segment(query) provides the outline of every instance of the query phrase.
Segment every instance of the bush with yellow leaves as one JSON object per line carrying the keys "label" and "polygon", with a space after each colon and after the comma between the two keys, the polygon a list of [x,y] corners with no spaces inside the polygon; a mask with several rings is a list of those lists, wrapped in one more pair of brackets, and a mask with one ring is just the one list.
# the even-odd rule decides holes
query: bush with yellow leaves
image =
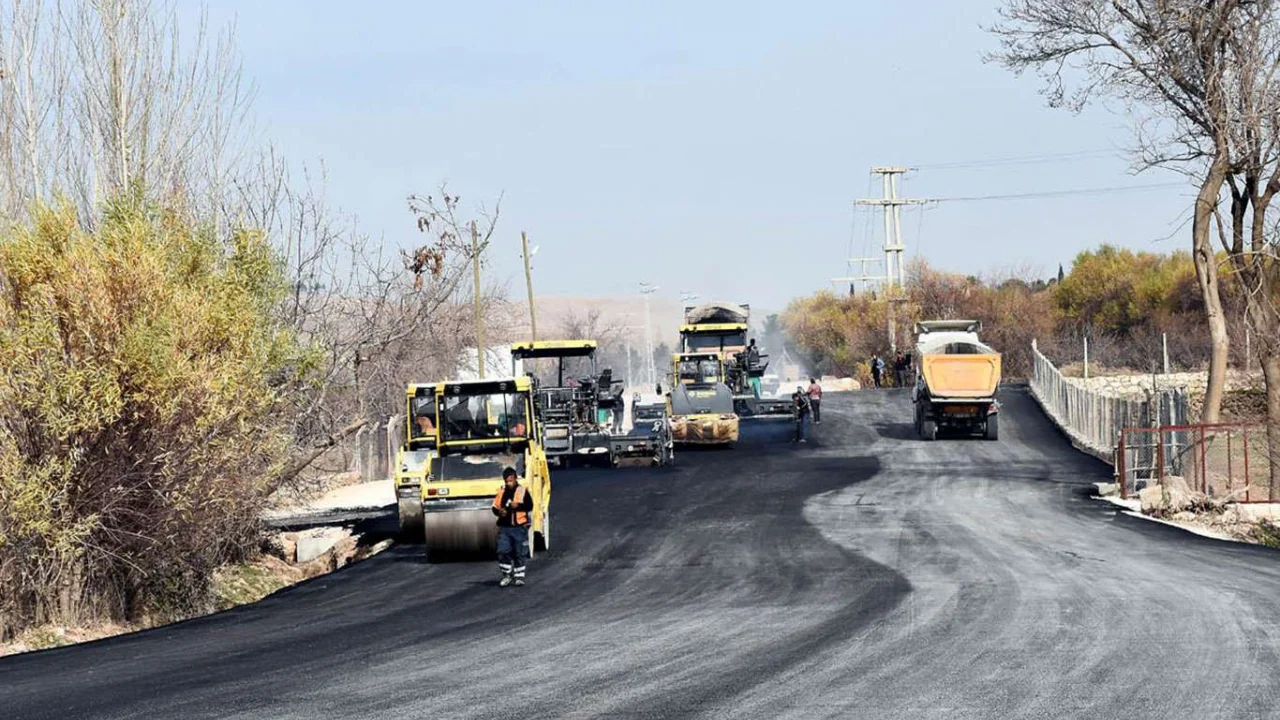
{"label": "bush with yellow leaves", "polygon": [[286,285],[277,259],[261,233],[241,230],[222,240],[181,212],[125,201],[108,206],[92,228],[84,227],[69,207],[38,209],[30,226],[9,228],[0,235],[0,462],[0,639],[38,623],[100,620],[159,621],[202,611],[210,606],[210,575],[219,564],[237,558],[256,541],[257,520],[288,447],[280,377],[298,377],[304,356],[291,333],[273,318]]}

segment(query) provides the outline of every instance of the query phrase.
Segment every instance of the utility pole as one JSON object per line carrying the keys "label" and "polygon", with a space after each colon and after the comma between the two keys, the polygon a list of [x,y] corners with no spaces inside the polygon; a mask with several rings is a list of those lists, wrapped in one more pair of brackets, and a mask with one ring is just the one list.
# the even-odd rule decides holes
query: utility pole
{"label": "utility pole", "polygon": [[[521,234],[522,250],[526,280],[531,326],[531,340],[537,342],[536,316],[534,302],[534,296],[531,271],[531,255],[528,244],[526,232],[522,231]],[[535,246],[533,253],[536,253],[537,247]]]}
{"label": "utility pole", "polygon": [[484,346],[482,335],[482,298],[480,254],[478,234],[475,221],[471,221],[470,227],[473,261],[474,295],[473,301],[477,357],[477,374],[479,379],[483,380],[485,376]]}
{"label": "utility pole", "polygon": [[658,290],[658,286],[645,282],[640,282],[640,292],[644,295],[645,313],[645,323],[646,357],[645,362],[648,387],[654,387],[656,383],[656,371],[654,363],[650,314],[650,295]]}
{"label": "utility pole", "polygon": [[871,168],[871,172],[882,176],[883,198],[857,199],[855,205],[883,206],[885,235],[884,256],[884,276],[876,277],[866,275],[867,262],[874,262],[875,258],[850,258],[850,264],[861,261],[863,269],[862,276],[836,279],[850,282],[880,280],[888,306],[888,337],[890,353],[897,350],[896,336],[897,306],[905,300],[902,294],[906,284],[905,280],[904,245],[901,233],[901,207],[905,205],[922,205],[933,201],[926,199],[902,198],[898,197],[898,178],[906,173],[909,168],[896,166],[879,166]]}

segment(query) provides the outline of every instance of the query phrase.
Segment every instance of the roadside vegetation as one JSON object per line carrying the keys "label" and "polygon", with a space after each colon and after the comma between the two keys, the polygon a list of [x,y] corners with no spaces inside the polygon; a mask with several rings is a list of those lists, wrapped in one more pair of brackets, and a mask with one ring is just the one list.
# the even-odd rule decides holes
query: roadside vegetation
{"label": "roadside vegetation", "polygon": [[[327,199],[324,166],[286,163],[252,128],[252,83],[241,76],[233,33],[204,26],[180,27],[176,3],[166,0],[0,1],[0,360],[5,370],[0,380],[0,644],[34,633],[37,647],[72,637],[55,628],[138,628],[204,613],[270,588],[276,580],[245,570],[230,591],[218,582],[220,568],[255,567],[264,539],[260,513],[277,493],[294,492],[318,473],[318,462],[342,465],[344,443],[362,428],[399,410],[406,381],[452,374],[463,347],[474,345],[471,272],[473,254],[483,259],[500,217],[498,204],[467,203],[447,187],[405,198],[404,235],[417,240],[402,249],[387,249]],[[515,321],[503,288],[487,285],[479,290],[485,325],[497,337]]]}
{"label": "roadside vegetation", "polygon": [[[896,312],[898,346],[910,350],[913,322],[931,319],[978,319],[984,323],[983,337],[1003,354],[1006,377],[1025,378],[1031,369],[1031,343],[1034,338],[1045,355],[1064,363],[1080,361],[1084,339],[1088,337],[1093,364],[1142,373],[1158,371],[1163,365],[1163,341],[1168,340],[1171,365],[1182,370],[1202,369],[1207,363],[1210,345],[1193,265],[1189,253],[1158,254],[1105,246],[1078,254],[1069,270],[1044,279],[1024,272],[983,278],[943,272],[918,261],[909,268],[907,288]],[[822,292],[793,301],[780,318],[795,349],[818,371],[870,380],[869,358],[877,353],[888,361],[889,301],[872,293],[842,294]],[[1240,336],[1238,360],[1244,360],[1243,324],[1237,311],[1229,331]],[[1240,308],[1239,295],[1228,288],[1224,295],[1228,308]]]}

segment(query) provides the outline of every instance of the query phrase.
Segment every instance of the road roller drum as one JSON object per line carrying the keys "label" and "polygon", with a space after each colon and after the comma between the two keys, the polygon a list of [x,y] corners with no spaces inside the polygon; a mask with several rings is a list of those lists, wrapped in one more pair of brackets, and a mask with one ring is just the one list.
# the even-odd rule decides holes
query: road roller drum
{"label": "road roller drum", "polygon": [[425,543],[428,559],[432,561],[459,559],[475,559],[479,557],[492,557],[496,551],[496,520],[490,507],[491,501],[467,502],[465,507],[450,507],[432,508],[430,502],[424,510]]}
{"label": "road roller drum", "polygon": [[415,497],[400,497],[398,501],[398,511],[400,538],[401,542],[419,543],[423,541],[424,525],[421,500]]}

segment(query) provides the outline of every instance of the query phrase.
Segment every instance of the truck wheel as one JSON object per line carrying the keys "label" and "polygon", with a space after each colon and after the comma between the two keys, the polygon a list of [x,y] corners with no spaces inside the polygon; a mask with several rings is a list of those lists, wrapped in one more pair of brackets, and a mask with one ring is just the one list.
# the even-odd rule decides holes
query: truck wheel
{"label": "truck wheel", "polygon": [[937,439],[938,429],[936,422],[931,420],[924,420],[922,423],[922,429],[921,434],[924,440],[929,441],[934,441]]}
{"label": "truck wheel", "polygon": [[992,415],[988,417],[985,425],[984,436],[986,440],[993,441],[998,440],[998,415]]}

